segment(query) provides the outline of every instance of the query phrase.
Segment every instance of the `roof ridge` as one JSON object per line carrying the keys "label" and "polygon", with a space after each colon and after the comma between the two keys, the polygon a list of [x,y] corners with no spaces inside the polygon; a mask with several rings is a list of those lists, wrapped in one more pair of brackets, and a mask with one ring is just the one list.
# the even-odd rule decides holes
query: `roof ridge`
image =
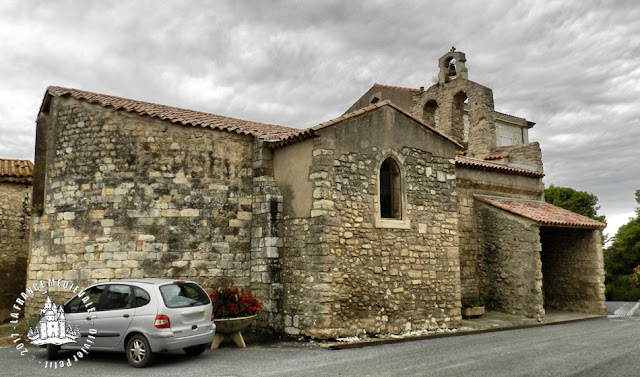
{"label": "roof ridge", "polygon": [[32,182],[34,170],[34,164],[30,160],[10,159],[0,158],[0,181],[16,182],[21,183],[28,182],[28,183]]}
{"label": "roof ridge", "polygon": [[29,162],[29,163],[31,162],[30,160],[22,159],[6,158],[4,158],[0,157],[0,161],[12,161]]}
{"label": "roof ridge", "polygon": [[505,152],[503,153],[490,154],[485,156],[484,156],[483,160],[488,161],[496,159],[500,159],[504,158],[509,157],[509,153]]}
{"label": "roof ridge", "polygon": [[533,200],[485,195],[474,194],[474,198],[484,203],[488,204],[505,211],[527,218],[536,222],[541,226],[569,227],[576,228],[599,229],[605,228],[606,224],[588,217],[540,200]]}
{"label": "roof ridge", "polygon": [[510,117],[519,119],[527,121],[526,120],[526,118],[502,112],[494,110],[495,113]]}
{"label": "roof ridge", "polygon": [[449,141],[458,147],[463,148],[458,142],[437,130],[432,126],[417,118],[389,100],[383,100],[343,115],[310,128],[310,130],[316,131],[338,123],[350,118],[366,113],[385,106],[389,106],[400,112],[406,116],[417,122],[426,128]]}
{"label": "roof ridge", "polygon": [[546,202],[541,200],[527,199],[504,197],[495,195],[477,194],[473,194],[474,198],[478,198],[497,199],[506,201],[521,202],[533,202],[548,203]]}
{"label": "roof ridge", "polygon": [[542,172],[524,169],[496,163],[466,156],[456,155],[455,157],[456,161],[456,165],[458,165],[474,169],[493,171],[498,171],[520,175],[540,178],[544,177],[544,173]]}
{"label": "roof ridge", "polygon": [[393,89],[407,91],[418,92],[422,91],[419,89],[406,87],[394,86],[376,83],[374,83],[374,87],[376,86],[391,89]]}
{"label": "roof ridge", "polygon": [[367,106],[342,115],[338,117],[324,122],[310,128],[315,131],[343,121],[358,115],[368,112],[386,105],[390,104],[390,100],[384,100]]}
{"label": "roof ridge", "polygon": [[296,133],[300,129],[291,127],[246,120],[201,111],[182,108],[110,95],[69,88],[54,86],[48,86],[46,94],[58,97],[69,96],[73,98],[106,107],[110,107],[114,109],[127,111],[184,125],[198,126],[238,133],[260,138],[269,135],[276,135],[283,137]]}

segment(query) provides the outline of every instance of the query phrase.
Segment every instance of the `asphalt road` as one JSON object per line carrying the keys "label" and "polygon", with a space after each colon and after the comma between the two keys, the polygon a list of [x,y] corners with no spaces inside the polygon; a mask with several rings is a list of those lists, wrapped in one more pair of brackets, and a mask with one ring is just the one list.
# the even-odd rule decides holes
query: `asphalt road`
{"label": "asphalt road", "polygon": [[6,346],[0,349],[0,375],[13,376],[159,376],[331,376],[582,376],[640,376],[640,313],[626,317],[610,317],[587,321],[523,329],[435,339],[356,349],[335,351],[294,343],[278,343],[252,346],[245,349],[239,349],[229,346],[207,351],[199,357],[190,358],[181,353],[162,354],[151,368],[139,369],[130,368],[122,354],[104,354],[94,353],[70,367],[56,370],[45,369],[45,350],[31,348],[29,355],[35,356],[31,362],[27,356],[21,357],[13,347]]}

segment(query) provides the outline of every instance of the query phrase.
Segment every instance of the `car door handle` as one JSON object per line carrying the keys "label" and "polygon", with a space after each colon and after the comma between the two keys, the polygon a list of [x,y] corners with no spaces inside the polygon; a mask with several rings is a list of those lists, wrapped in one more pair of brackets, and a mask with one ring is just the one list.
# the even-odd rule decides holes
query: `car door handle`
{"label": "car door handle", "polygon": [[128,314],[124,314],[123,316],[124,318],[128,318],[131,316]]}
{"label": "car door handle", "polygon": [[89,321],[97,318],[97,316],[89,316],[85,318],[87,319],[85,320],[88,320]]}

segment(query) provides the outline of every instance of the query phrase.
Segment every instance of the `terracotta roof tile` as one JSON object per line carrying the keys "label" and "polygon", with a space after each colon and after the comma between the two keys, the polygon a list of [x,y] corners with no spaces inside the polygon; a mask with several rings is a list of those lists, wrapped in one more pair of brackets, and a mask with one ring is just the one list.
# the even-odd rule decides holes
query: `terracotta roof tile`
{"label": "terracotta roof tile", "polygon": [[405,91],[417,92],[421,92],[421,90],[419,89],[403,87],[386,85],[375,83],[374,82],[374,87],[379,87],[396,90]]}
{"label": "terracotta roof tile", "polygon": [[122,110],[160,119],[187,126],[197,126],[248,135],[263,139],[270,138],[285,138],[299,133],[300,129],[243,120],[207,113],[123,98],[73,89],[52,86],[47,89],[47,95],[59,97],[69,96],[73,98],[106,107],[110,107],[116,110]]}
{"label": "terracotta roof tile", "polygon": [[482,160],[475,159],[458,155],[456,158],[456,166],[480,170],[502,172],[502,173],[525,176],[535,177],[540,178],[544,177],[544,173],[537,171],[530,170],[504,165]]}
{"label": "terracotta roof tile", "polygon": [[33,174],[34,170],[34,166],[32,162],[27,160],[0,159],[0,182],[32,183]]}
{"label": "terracotta roof tile", "polygon": [[501,154],[491,154],[484,157],[484,160],[493,160],[505,158],[509,156],[509,154],[507,153],[503,153]]}
{"label": "terracotta roof tile", "polygon": [[485,196],[475,195],[475,198],[479,201],[532,220],[536,222],[541,226],[566,227],[575,228],[598,229],[602,229],[607,225],[603,223],[542,201],[525,200],[501,197]]}

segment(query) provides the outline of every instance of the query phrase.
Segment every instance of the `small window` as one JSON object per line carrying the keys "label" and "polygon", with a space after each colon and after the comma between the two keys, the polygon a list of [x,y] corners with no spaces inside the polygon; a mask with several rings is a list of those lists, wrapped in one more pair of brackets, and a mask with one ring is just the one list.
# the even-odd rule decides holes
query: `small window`
{"label": "small window", "polygon": [[[76,313],[87,312],[88,308],[87,309],[86,304],[92,303],[91,307],[96,307],[104,290],[107,285],[99,285],[90,288],[86,290],[84,295],[75,297],[67,303],[64,307],[65,313]],[[89,297],[84,304],[83,301],[87,298],[85,297]]]}
{"label": "small window", "polygon": [[423,111],[423,118],[426,123],[433,126],[437,128],[439,124],[439,116],[438,105],[435,100],[429,100],[425,105]]}
{"label": "small window", "polygon": [[191,283],[172,283],[160,287],[160,291],[167,308],[174,308],[189,307],[210,304],[211,302],[208,296],[198,285]]}
{"label": "small window", "polygon": [[135,293],[136,307],[141,307],[147,305],[150,301],[150,297],[148,293],[144,290],[138,287],[135,287],[134,290]]}
{"label": "small window", "polygon": [[101,310],[108,310],[127,309],[131,308],[132,295],[131,294],[131,287],[127,285],[113,284],[115,285],[109,285],[108,289],[100,304]]}
{"label": "small window", "polygon": [[380,170],[380,214],[381,218],[394,219],[401,219],[402,211],[402,204],[400,176],[400,171],[396,162],[391,158],[387,158],[382,164]]}

